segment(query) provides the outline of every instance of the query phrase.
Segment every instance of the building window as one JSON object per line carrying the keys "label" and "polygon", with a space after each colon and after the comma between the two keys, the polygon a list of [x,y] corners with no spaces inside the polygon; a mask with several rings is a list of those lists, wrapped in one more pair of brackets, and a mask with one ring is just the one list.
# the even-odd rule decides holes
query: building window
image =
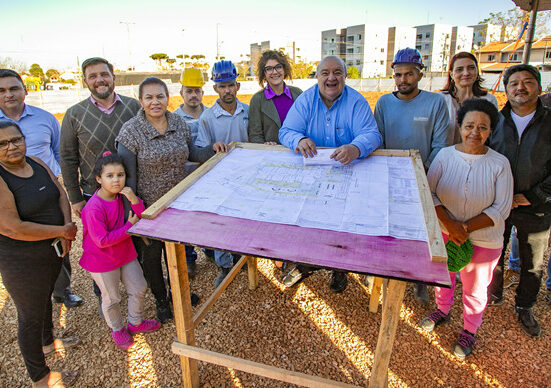
{"label": "building window", "polygon": [[416,49],[419,50],[423,49],[422,48],[422,45],[416,45]]}
{"label": "building window", "polygon": [[333,38],[331,38],[331,43],[334,43],[335,41],[335,39]]}
{"label": "building window", "polygon": [[347,53],[348,53],[352,54],[354,50],[353,48],[349,48],[347,49]]}
{"label": "building window", "polygon": [[360,34],[358,34],[357,39],[360,40],[362,39],[362,35]]}
{"label": "building window", "polygon": [[384,61],[382,59],[380,62],[381,65],[384,65]]}
{"label": "building window", "polygon": [[491,62],[495,60],[495,54],[488,54],[488,62]]}
{"label": "building window", "polygon": [[514,62],[519,61],[518,53],[516,53],[512,55],[511,60],[512,61]]}
{"label": "building window", "polygon": [[356,65],[360,65],[361,63],[361,61],[360,60],[356,60]]}
{"label": "building window", "polygon": [[423,35],[421,34],[417,34],[417,39],[422,39],[423,37]]}
{"label": "building window", "polygon": [[353,41],[354,40],[354,36],[348,36],[347,39],[349,41]]}
{"label": "building window", "polygon": [[330,54],[333,55],[335,54],[335,50],[330,50]]}
{"label": "building window", "polygon": [[381,53],[384,53],[384,48],[381,48]]}
{"label": "building window", "polygon": [[430,38],[431,34],[430,36],[430,32],[428,32],[425,34],[425,38]]}
{"label": "building window", "polygon": [[429,58],[429,56],[428,55],[424,55],[423,58],[424,60],[428,60]]}
{"label": "building window", "polygon": [[551,51],[547,51],[545,55],[546,60],[547,59],[551,59]]}
{"label": "building window", "polygon": [[429,44],[425,44],[424,47],[425,49],[429,49],[430,47],[430,45]]}

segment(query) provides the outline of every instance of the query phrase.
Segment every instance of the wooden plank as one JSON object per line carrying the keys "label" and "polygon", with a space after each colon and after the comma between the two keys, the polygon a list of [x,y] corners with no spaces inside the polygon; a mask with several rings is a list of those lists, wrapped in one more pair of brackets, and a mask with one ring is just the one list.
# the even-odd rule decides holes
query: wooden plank
{"label": "wooden plank", "polygon": [[218,287],[214,291],[211,295],[201,306],[193,318],[193,323],[194,327],[197,327],[220,296],[233,280],[239,271],[247,260],[247,256],[244,256],[234,265],[226,277]]}
{"label": "wooden plank", "polygon": [[190,174],[183,180],[164,195],[152,205],[145,210],[142,214],[142,219],[153,219],[165,209],[185,191],[206,173],[209,171],[226,156],[229,154],[227,153],[218,153],[212,157]]}
{"label": "wooden plank", "polygon": [[390,280],[388,284],[387,294],[384,299],[381,322],[377,344],[374,357],[374,361],[369,382],[369,388],[377,388],[386,387],[388,372],[388,367],[389,363],[398,323],[400,319],[400,311],[406,285],[404,281]]}
{"label": "wooden plank", "polygon": [[252,290],[256,289],[258,286],[259,280],[258,276],[257,263],[257,258],[253,256],[249,256],[247,261],[248,263],[248,271],[249,289]]}
{"label": "wooden plank", "polygon": [[379,298],[380,298],[383,279],[380,277],[373,277],[372,287],[369,307],[369,311],[372,313],[377,313],[379,304]]}
{"label": "wooden plank", "polygon": [[[195,345],[194,327],[192,319],[192,312],[189,283],[187,269],[185,250],[185,246],[180,244],[166,243],[167,260],[171,286],[174,316],[178,341],[193,346]],[[197,360],[182,356],[180,357],[183,385],[187,388],[199,388],[199,380]]]}
{"label": "wooden plank", "polygon": [[411,155],[411,150],[386,149],[378,149],[373,152],[369,155],[378,156],[386,156],[405,157],[410,157]]}
{"label": "wooden plank", "polygon": [[235,148],[251,149],[256,150],[277,151],[281,151],[292,152],[290,149],[284,146],[280,145],[268,145],[257,143],[234,142],[233,142],[231,144],[235,144]]}
{"label": "wooden plank", "polygon": [[130,229],[130,233],[154,238],[231,251],[253,256],[287,260],[293,262],[385,277],[416,281],[450,288],[451,284],[446,264],[431,261],[428,245],[425,241],[402,240],[391,237],[371,236],[257,221],[218,215],[212,213],[188,211],[168,208],[153,220],[141,220]]}
{"label": "wooden plank", "polygon": [[301,386],[316,388],[322,388],[345,387],[350,388],[356,386],[335,381],[288,370],[251,361],[211,351],[197,347],[184,344],[175,341],[172,345],[173,353],[190,357],[195,359],[261,376]]}
{"label": "wooden plank", "polygon": [[423,163],[418,150],[412,150],[412,160],[419,192],[426,228],[429,248],[431,260],[436,262],[447,263],[447,254],[440,227],[435,210]]}

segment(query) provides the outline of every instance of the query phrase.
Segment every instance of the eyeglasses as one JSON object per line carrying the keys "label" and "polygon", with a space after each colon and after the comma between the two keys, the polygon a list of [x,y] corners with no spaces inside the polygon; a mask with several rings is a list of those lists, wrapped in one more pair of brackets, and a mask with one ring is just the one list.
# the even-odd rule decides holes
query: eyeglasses
{"label": "eyeglasses", "polygon": [[283,65],[282,64],[278,64],[274,66],[265,66],[264,69],[265,72],[269,73],[275,70],[275,71],[279,71],[283,69]]}
{"label": "eyeglasses", "polygon": [[8,149],[10,144],[12,144],[17,147],[21,146],[25,141],[24,142],[25,137],[24,136],[21,136],[2,141],[0,141],[0,150],[6,150]]}

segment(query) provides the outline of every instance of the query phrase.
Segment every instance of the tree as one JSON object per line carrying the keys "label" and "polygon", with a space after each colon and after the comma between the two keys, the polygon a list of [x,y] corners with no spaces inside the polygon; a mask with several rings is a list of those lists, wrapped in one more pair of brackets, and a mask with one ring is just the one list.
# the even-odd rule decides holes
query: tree
{"label": "tree", "polygon": [[301,60],[297,62],[291,62],[292,73],[293,77],[298,79],[301,78],[307,78],[311,76],[314,71],[314,69],[313,65],[302,60]]}
{"label": "tree", "polygon": [[22,73],[26,72],[28,68],[26,64],[24,62],[12,59],[11,57],[0,57],[0,68],[4,68],[11,69],[21,74]]}
{"label": "tree", "polygon": [[46,74],[46,77],[49,83],[50,82],[52,77],[59,78],[60,74],[60,73],[58,70],[54,69],[48,69],[45,74]]}
{"label": "tree", "polygon": [[170,59],[166,53],[156,53],[151,55],[150,54],[150,58],[154,60],[158,61],[158,64],[161,69],[163,68],[162,64],[162,60]]}
{"label": "tree", "polygon": [[165,60],[168,65],[169,65],[172,70],[174,69],[174,64],[176,61],[177,60],[172,58],[168,58]]}
{"label": "tree", "polygon": [[[503,25],[509,27],[515,27],[519,29],[518,33],[522,27],[523,23],[529,21],[529,13],[524,11],[517,7],[506,11],[494,13],[492,11],[487,18],[479,22],[479,24],[492,24]],[[537,13],[535,37],[537,39],[548,35],[550,31],[549,27],[549,23],[551,20],[551,11],[545,11]],[[516,31],[505,31],[504,40],[512,40],[517,38],[518,36]]]}
{"label": "tree", "polygon": [[44,79],[44,72],[42,68],[41,68],[39,64],[33,63],[29,69],[29,74],[33,76],[34,77],[40,78],[41,81],[45,80]]}
{"label": "tree", "polygon": [[250,67],[246,62],[242,61],[235,64],[238,71],[238,75],[239,73],[237,80],[241,81],[245,81],[247,76],[248,76]]}
{"label": "tree", "polygon": [[357,67],[353,66],[352,66],[348,68],[347,71],[349,78],[354,79],[359,79],[360,77],[360,73]]}

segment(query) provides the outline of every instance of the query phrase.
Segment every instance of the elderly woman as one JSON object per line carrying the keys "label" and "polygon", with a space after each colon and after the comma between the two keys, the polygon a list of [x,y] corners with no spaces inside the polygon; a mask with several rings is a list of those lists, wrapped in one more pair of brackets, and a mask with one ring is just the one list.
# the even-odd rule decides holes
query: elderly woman
{"label": "elderly woman", "polygon": [[38,158],[25,156],[26,152],[25,138],[19,126],[15,122],[0,120],[0,201],[1,205],[0,230],[0,272],[3,283],[15,304],[18,318],[18,343],[28,372],[35,387],[45,387],[72,383],[77,376],[76,372],[52,372],[45,363],[45,356],[56,351],[56,344],[66,347],[80,343],[79,339],[73,337],[54,341],[53,332],[51,295],[62,264],[62,257],[69,252],[77,230],[75,223],[71,222],[71,209],[65,192],[47,166]]}
{"label": "elderly woman", "polygon": [[284,81],[285,79],[292,80],[291,67],[288,59],[286,55],[276,50],[267,50],[262,53],[256,68],[259,85],[264,89],[256,93],[252,98],[250,102],[248,132],[249,141],[254,143],[279,144],[278,134],[290,108],[296,99],[303,92],[299,88],[287,85]]}
{"label": "elderly woman", "polygon": [[[209,148],[196,148],[191,141],[191,132],[183,118],[168,111],[169,94],[166,84],[158,78],[148,77],[139,85],[139,100],[142,107],[136,116],[125,123],[116,139],[118,152],[123,159],[128,170],[127,185],[132,188],[143,201],[146,207],[150,206],[188,175],[185,165],[187,160],[203,162],[215,153]],[[156,300],[158,320],[164,323],[172,318],[168,297],[163,275],[161,259],[164,246],[161,241],[151,240],[149,246],[139,242],[144,275]]]}
{"label": "elderly woman", "polygon": [[461,138],[459,128],[457,124],[457,112],[464,101],[474,98],[481,98],[489,101],[498,109],[498,105],[496,97],[480,86],[483,80],[479,75],[478,62],[473,54],[466,52],[459,52],[451,58],[448,69],[448,77],[446,85],[439,93],[443,96],[447,106],[450,117],[450,130],[454,132],[453,144],[457,144],[461,142]]}
{"label": "elderly woman", "polygon": [[[513,182],[511,170],[507,158],[485,146],[485,141],[497,124],[499,119],[498,111],[492,103],[482,99],[470,99],[463,103],[457,114],[457,122],[460,128],[461,143],[441,150],[435,158],[428,171],[428,180],[445,241],[451,240],[459,246],[469,240],[473,247],[472,260],[459,272],[463,286],[463,311],[464,329],[451,351],[458,357],[463,359],[470,354],[476,342],[475,334],[482,322],[482,318],[487,302],[487,289],[500,256],[503,243],[504,223],[509,214],[512,202]],[[451,289],[435,287],[437,310],[421,321],[421,326],[428,331],[432,331],[436,326],[449,321],[449,312],[454,300],[455,274],[450,271]]]}

